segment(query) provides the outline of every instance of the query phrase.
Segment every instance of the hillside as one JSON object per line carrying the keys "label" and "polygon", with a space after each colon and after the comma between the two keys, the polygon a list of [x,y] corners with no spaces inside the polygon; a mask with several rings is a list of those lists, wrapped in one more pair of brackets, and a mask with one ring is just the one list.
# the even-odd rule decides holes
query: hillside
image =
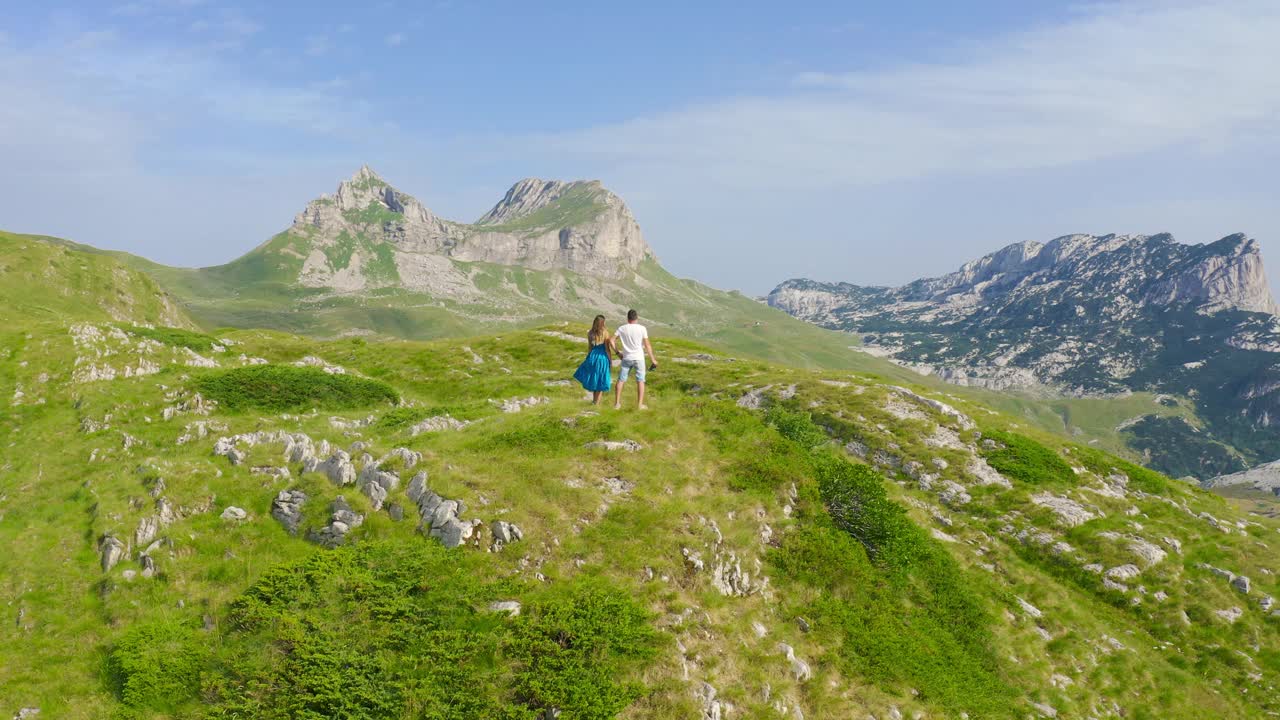
{"label": "hillside", "polygon": [[1280,438],[1273,429],[1280,414],[1280,387],[1275,378],[1280,350],[1280,329],[1257,242],[1237,234],[1205,245],[1183,245],[1168,236],[1072,236],[1045,243],[1018,243],[975,261],[944,277],[919,280],[898,288],[864,287],[792,279],[772,291],[769,304],[825,327],[860,333],[868,351],[955,384],[1009,391],[1080,397],[1122,397],[1136,391],[1161,395],[1164,405],[1188,410],[1182,418],[1143,413],[1126,418],[1114,428],[1151,466],[1174,475],[1206,479],[1280,457]]}
{"label": "hillside", "polygon": [[321,342],[267,331],[164,331],[99,321],[30,328],[8,336],[0,364],[0,398],[26,387],[28,400],[0,415],[7,448],[0,508],[0,598],[13,615],[0,628],[1,712],[39,707],[44,717],[584,718],[801,717],[1266,717],[1279,710],[1280,629],[1274,519],[1244,515],[1220,498],[1087,448],[1030,430],[1019,420],[970,402],[864,375],[763,364],[666,337],[655,342],[663,366],[653,374],[651,412],[592,410],[567,378],[584,352],[579,325],[427,343],[349,338]]}
{"label": "hillside", "polygon": [[0,320],[11,326],[17,323],[28,325],[46,321],[65,323],[68,319],[111,320],[129,323],[190,326],[190,321],[184,312],[151,277],[113,259],[96,254],[78,252],[61,245],[55,239],[0,231]]}

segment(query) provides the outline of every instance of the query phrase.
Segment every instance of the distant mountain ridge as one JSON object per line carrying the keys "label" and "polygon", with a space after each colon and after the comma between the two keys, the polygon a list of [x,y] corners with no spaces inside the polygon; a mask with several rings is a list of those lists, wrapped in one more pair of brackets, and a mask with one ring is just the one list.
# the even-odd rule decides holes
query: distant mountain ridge
{"label": "distant mountain ridge", "polygon": [[[861,333],[868,351],[954,383],[1003,390],[1047,387],[1071,395],[1121,394],[1141,390],[1185,396],[1210,423],[1208,431],[1141,418],[1128,428],[1136,447],[1167,458],[1155,466],[1173,474],[1205,477],[1241,469],[1246,465],[1280,456],[1272,427],[1280,423],[1280,323],[1257,242],[1239,233],[1208,244],[1184,245],[1167,234],[1150,235],[1067,235],[1046,243],[1020,242],[968,263],[955,272],[890,288],[790,279],[770,292],[768,304],[822,326]],[[1159,447],[1170,436],[1190,438],[1203,451],[1193,459],[1184,448]]]}
{"label": "distant mountain ridge", "polygon": [[472,225],[439,218],[415,198],[394,188],[366,165],[339,186],[335,194],[319,196],[297,215],[289,232],[293,240],[282,248],[265,247],[264,252],[276,251],[290,258],[305,255],[296,279],[301,285],[351,293],[391,285],[437,290],[439,284],[429,279],[446,269],[438,260],[444,257],[466,262],[484,262],[542,270],[562,269],[611,278],[624,278],[653,255],[633,215],[623,201],[596,181],[567,182],[526,179],[517,183],[485,216]]}

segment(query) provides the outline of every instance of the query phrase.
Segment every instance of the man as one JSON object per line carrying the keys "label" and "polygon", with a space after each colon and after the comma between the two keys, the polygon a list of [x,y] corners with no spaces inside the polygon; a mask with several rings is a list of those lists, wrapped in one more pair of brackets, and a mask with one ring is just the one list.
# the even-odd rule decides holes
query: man
{"label": "man", "polygon": [[643,410],[647,409],[645,402],[645,387],[646,371],[644,361],[646,351],[650,360],[650,369],[656,369],[657,365],[649,339],[646,327],[638,323],[638,312],[632,308],[627,315],[627,324],[616,330],[617,352],[621,360],[619,379],[615,387],[615,409],[621,409],[621,388],[633,371],[637,382],[638,409]]}

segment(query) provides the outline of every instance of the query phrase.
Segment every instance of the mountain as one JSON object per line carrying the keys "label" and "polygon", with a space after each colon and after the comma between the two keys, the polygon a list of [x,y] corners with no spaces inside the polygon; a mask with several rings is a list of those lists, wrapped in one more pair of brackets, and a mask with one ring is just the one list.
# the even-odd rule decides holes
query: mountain
{"label": "mountain", "polygon": [[[223,265],[196,269],[170,267],[123,253],[105,253],[153,277],[204,327],[264,328],[319,337],[355,336],[424,339],[465,336],[584,319],[601,312],[617,323],[633,306],[656,333],[693,339],[754,357],[812,367],[872,368],[894,376],[899,370],[849,349],[849,337],[819,329],[736,292],[726,292],[673,276],[660,265],[630,210],[619,197],[595,181],[522,180],[474,224],[443,219],[414,198],[390,185],[370,168],[363,167],[334,191],[310,201],[287,228],[241,257]],[[102,251],[61,241],[86,253]]]}
{"label": "mountain", "polygon": [[1003,390],[1050,391],[1071,396],[1116,396],[1139,390],[1162,394],[1164,404],[1184,404],[1199,420],[1142,415],[1129,418],[1120,429],[1153,466],[1171,474],[1207,478],[1280,456],[1280,438],[1273,428],[1280,418],[1280,328],[1257,242],[1242,235],[1231,235],[1211,244],[1185,245],[1165,235],[1069,235],[1044,244],[1029,242],[1010,245],[942,277],[917,280],[896,289],[790,279],[771,291],[768,300],[772,306],[825,327],[861,333],[867,351],[953,383]]}
{"label": "mountain", "polygon": [[0,413],[5,452],[0,474],[0,607],[0,712],[19,717],[92,718],[604,718],[1051,717],[1267,718],[1280,711],[1280,563],[1273,552],[1280,520],[1245,513],[1223,499],[1072,441],[1028,428],[1026,418],[916,384],[848,371],[817,371],[738,358],[679,338],[654,337],[663,368],[651,376],[650,411],[592,409],[568,378],[582,355],[582,323],[429,342],[360,337],[322,340],[259,330],[168,331],[71,316],[52,321],[14,320],[0,357],[0,399],[23,396]]}

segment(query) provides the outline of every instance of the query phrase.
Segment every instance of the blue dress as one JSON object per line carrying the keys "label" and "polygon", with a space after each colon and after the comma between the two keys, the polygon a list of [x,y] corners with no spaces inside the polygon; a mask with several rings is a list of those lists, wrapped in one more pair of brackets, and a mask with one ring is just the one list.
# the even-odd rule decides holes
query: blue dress
{"label": "blue dress", "polygon": [[574,378],[580,382],[587,391],[594,392],[607,392],[611,387],[611,361],[606,343],[602,343],[592,346],[586,358],[574,373]]}

